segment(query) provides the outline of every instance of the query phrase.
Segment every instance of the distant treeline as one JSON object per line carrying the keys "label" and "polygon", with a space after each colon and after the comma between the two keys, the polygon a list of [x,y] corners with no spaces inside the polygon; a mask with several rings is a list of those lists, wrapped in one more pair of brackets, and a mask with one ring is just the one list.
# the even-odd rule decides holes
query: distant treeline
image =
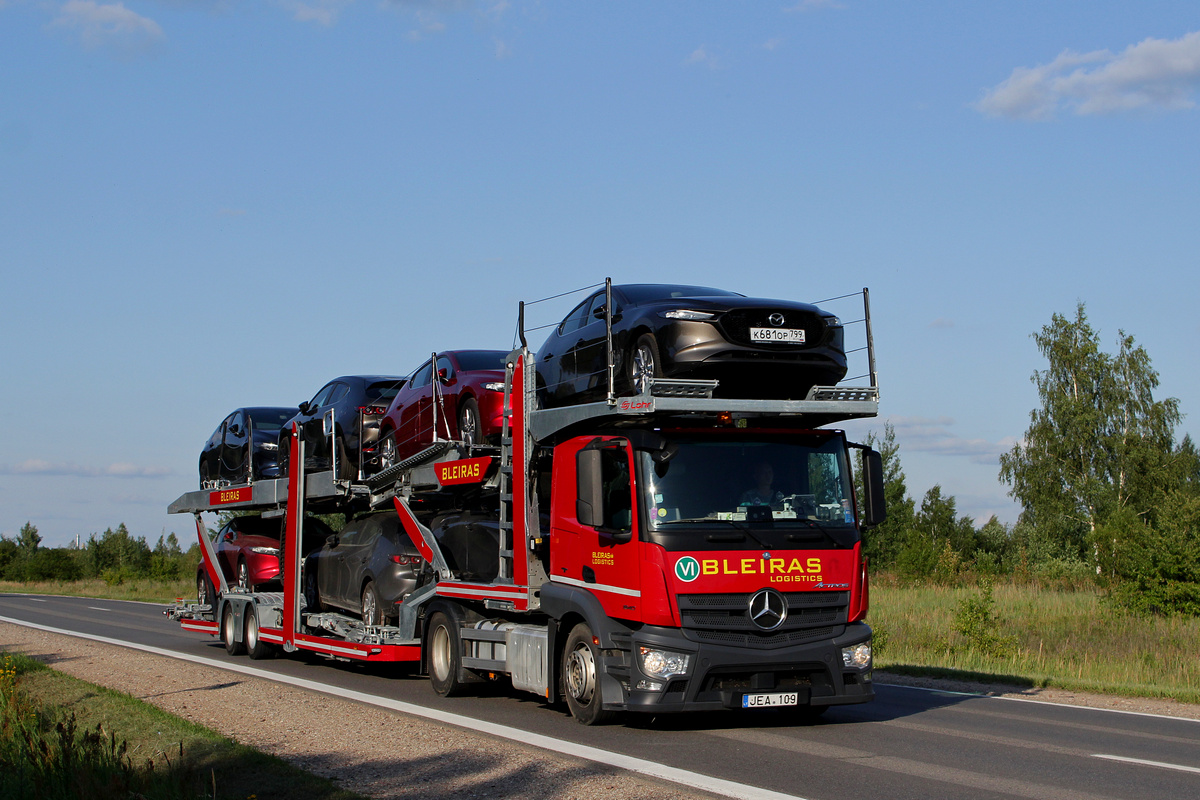
{"label": "distant treeline", "polygon": [[92,533],[82,547],[45,548],[41,546],[41,537],[35,525],[27,522],[14,539],[0,534],[0,578],[13,581],[73,580],[100,578],[114,586],[128,580],[142,578],[169,581],[192,574],[200,558],[198,542],[186,551],[182,550],[174,533],[161,536],[152,548],[143,537],[133,537],[123,523],[98,535]]}

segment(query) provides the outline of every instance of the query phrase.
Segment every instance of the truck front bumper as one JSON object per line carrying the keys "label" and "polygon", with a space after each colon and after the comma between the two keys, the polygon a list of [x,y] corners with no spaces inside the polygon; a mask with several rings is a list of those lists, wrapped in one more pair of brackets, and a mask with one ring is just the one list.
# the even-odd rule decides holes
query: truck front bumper
{"label": "truck front bumper", "polygon": [[[874,697],[870,663],[864,667],[845,667],[841,651],[871,640],[872,631],[865,623],[846,624],[842,633],[832,638],[773,649],[753,650],[691,640],[678,629],[647,626],[630,633],[631,650],[602,657],[610,688],[619,683],[623,702],[606,702],[604,707],[654,713],[734,709],[742,709],[745,694],[797,692],[798,706],[825,706],[868,702]],[[663,679],[642,674],[637,653],[641,647],[689,655],[687,673]]]}

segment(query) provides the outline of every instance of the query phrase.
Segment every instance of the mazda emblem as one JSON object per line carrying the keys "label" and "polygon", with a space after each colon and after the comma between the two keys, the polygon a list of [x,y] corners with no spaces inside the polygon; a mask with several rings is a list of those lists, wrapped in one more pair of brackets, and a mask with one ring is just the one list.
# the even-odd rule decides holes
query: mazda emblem
{"label": "mazda emblem", "polygon": [[784,623],[787,617],[787,603],[785,597],[780,593],[772,589],[763,589],[756,593],[750,598],[748,611],[751,621],[759,628],[765,630],[774,630]]}
{"label": "mazda emblem", "polygon": [[778,327],[783,325],[785,321],[784,314],[776,312],[769,315],[768,320],[771,324]]}

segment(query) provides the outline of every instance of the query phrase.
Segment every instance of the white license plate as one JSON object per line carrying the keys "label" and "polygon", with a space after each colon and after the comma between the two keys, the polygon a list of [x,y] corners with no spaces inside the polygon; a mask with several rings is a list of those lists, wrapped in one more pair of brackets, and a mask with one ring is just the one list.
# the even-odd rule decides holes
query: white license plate
{"label": "white license plate", "polygon": [[779,693],[747,694],[742,696],[742,708],[748,708],[790,706],[798,705],[798,692],[793,692]]}
{"label": "white license plate", "polygon": [[759,342],[805,343],[805,329],[766,328],[750,327],[750,334],[752,341]]}

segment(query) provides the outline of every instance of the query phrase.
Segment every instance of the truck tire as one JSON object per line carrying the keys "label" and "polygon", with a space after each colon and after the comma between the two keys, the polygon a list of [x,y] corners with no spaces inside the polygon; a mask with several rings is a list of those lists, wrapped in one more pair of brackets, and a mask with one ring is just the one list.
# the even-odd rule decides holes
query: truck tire
{"label": "truck tire", "polygon": [[245,617],[243,641],[248,655],[252,660],[259,660],[273,657],[276,652],[276,647],[262,640],[259,634],[259,626],[256,608],[248,608]]}
{"label": "truck tire", "polygon": [[221,637],[224,643],[227,653],[232,656],[242,655],[245,651],[245,646],[244,642],[236,641],[236,620],[233,609],[231,604],[226,603],[222,616],[221,633]]}
{"label": "truck tire", "polygon": [[436,612],[430,617],[426,642],[429,674],[433,689],[439,696],[452,696],[461,694],[466,690],[467,684],[459,678],[462,660],[462,646],[457,624],[443,612]]}
{"label": "truck tire", "polygon": [[584,725],[601,724],[615,718],[615,712],[603,710],[602,684],[599,679],[597,666],[598,658],[593,633],[585,623],[580,623],[573,628],[568,637],[563,651],[561,672],[565,697],[570,711],[576,721]]}

